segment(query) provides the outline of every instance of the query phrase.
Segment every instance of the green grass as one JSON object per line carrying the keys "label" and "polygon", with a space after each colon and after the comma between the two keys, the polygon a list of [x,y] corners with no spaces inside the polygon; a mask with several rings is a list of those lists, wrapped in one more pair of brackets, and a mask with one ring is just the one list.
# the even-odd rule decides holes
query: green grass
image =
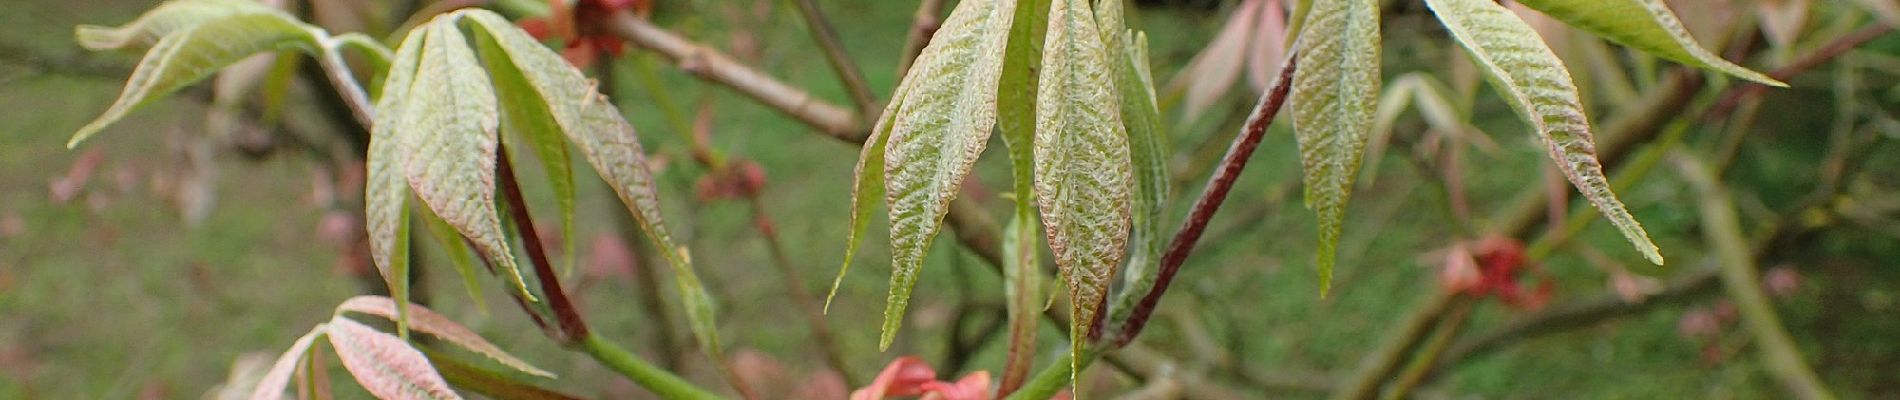
{"label": "green grass", "polygon": [[[0,398],[125,398],[151,392],[162,398],[194,398],[224,378],[230,361],[244,352],[276,353],[362,286],[338,269],[335,245],[313,240],[322,211],[307,200],[314,163],[299,154],[281,153],[261,162],[220,154],[217,207],[199,226],[185,227],[175,207],[149,189],[151,178],[176,164],[168,137],[202,138],[202,106],[180,100],[139,112],[87,145],[108,155],[84,197],[65,205],[50,201],[45,186],[81,153],[64,150],[65,137],[111,101],[121,78],[52,74],[8,78],[0,93],[0,216],[19,215],[27,233],[0,239]],[[1333,293],[1321,300],[1311,260],[1314,227],[1297,194],[1270,200],[1270,189],[1299,177],[1298,157],[1289,130],[1273,130],[1222,216],[1264,208],[1259,220],[1222,222],[1242,227],[1206,243],[1190,262],[1144,341],[1184,361],[1202,360],[1177,322],[1205,324],[1224,365],[1210,374],[1224,380],[1236,364],[1250,371],[1349,371],[1414,299],[1436,286],[1420,255],[1443,245],[1450,232],[1440,206],[1404,159],[1389,155],[1377,185],[1355,194]],[[1702,361],[1700,344],[1676,335],[1676,322],[1686,308],[1708,306],[1713,299],[1701,299],[1591,328],[1532,340],[1471,361],[1430,388],[1437,392],[1486,398],[1779,398],[1781,393],[1735,328],[1724,334],[1735,351],[1718,364]],[[742,203],[694,203],[692,185],[702,171],[688,163],[680,141],[630,74],[620,74],[621,104],[651,150],[673,159],[663,173],[669,223],[689,241],[701,273],[721,302],[722,335],[730,348],[763,351],[799,375],[823,367],[798,314],[792,311]],[[815,135],[789,118],[669,68],[662,74],[675,101],[688,107],[709,98],[715,106],[715,147],[761,163],[770,177],[768,208],[813,293],[826,289],[843,250],[847,187],[857,148]],[[1849,231],[1823,236],[1788,256],[1810,279],[1802,292],[1780,304],[1790,329],[1826,380],[1843,396],[1876,398],[1894,392],[1900,363],[1894,301],[1900,290],[1891,244]],[[890,353],[875,350],[876,329],[887,283],[887,242],[877,224],[828,318],[841,335],[856,375],[867,378],[892,357],[910,353],[945,360],[943,341],[959,301],[959,274],[975,289],[972,302],[1000,303],[1000,281],[972,257],[957,258],[953,238],[941,237],[922,275],[905,329]],[[581,395],[621,398],[645,395],[589,360],[556,348],[521,317],[489,280],[486,314],[465,297],[453,272],[434,264],[429,282],[437,308],[529,361],[563,375],[554,386]],[[1480,103],[1481,123],[1506,149],[1498,155],[1472,154],[1471,201],[1479,215],[1497,214],[1521,188],[1540,184],[1543,157],[1527,132],[1494,99]],[[823,1],[878,95],[888,95],[911,9],[909,2],[881,0]],[[148,2],[31,2],[0,14],[0,40],[53,54],[77,54],[67,35],[76,23],[117,23],[134,17]],[[1736,175],[1773,207],[1806,192],[1817,151],[1814,138],[1774,123],[1763,127],[1764,142],[1747,148],[1751,163]],[[1664,170],[1622,195],[1663,245],[1673,272],[1698,267],[1700,239],[1685,188]],[[828,100],[846,98],[794,14],[782,4],[766,25],[749,25],[762,42],[763,68]],[[636,304],[638,286],[625,280],[580,281],[582,307],[603,337],[655,359],[654,326]],[[1152,9],[1140,15],[1139,26],[1152,32],[1158,75],[1168,77],[1216,30],[1217,16]],[[1542,266],[1558,282],[1558,302],[1602,292],[1604,275],[1567,248]],[[726,48],[724,1],[699,1],[699,13],[662,14],[662,22],[704,42]],[[598,184],[583,184],[580,257],[620,210]],[[1223,148],[1234,127],[1205,121],[1189,132],[1175,132],[1177,152]],[[1593,226],[1582,241],[1624,264],[1641,261],[1607,226]],[[1009,187],[999,141],[977,168],[984,186],[995,192]],[[718,375],[694,350],[687,350],[684,375],[717,389]],[[1520,313],[1486,303],[1475,315],[1473,329],[1483,329]],[[971,369],[1000,369],[1001,345],[991,344],[972,357]],[[1198,177],[1177,191],[1176,216],[1201,185]],[[1098,366],[1095,384],[1110,390],[1127,384]],[[1229,99],[1217,107],[1245,109],[1250,99]],[[1041,341],[1051,350],[1061,337],[1046,330]],[[1416,67],[1403,59],[1388,68],[1395,73]]]}

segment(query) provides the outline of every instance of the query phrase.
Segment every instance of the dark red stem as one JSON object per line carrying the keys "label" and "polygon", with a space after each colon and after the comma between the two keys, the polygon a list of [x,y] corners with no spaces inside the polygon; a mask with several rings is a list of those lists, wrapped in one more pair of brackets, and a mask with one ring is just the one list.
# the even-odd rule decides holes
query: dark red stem
{"label": "dark red stem", "polygon": [[565,345],[577,345],[590,334],[586,324],[559,282],[559,275],[555,273],[544,246],[538,235],[505,149],[498,146],[498,185],[507,200],[509,212],[516,222],[516,226],[532,264],[544,297],[554,314],[561,337],[554,338]]}
{"label": "dark red stem", "polygon": [[1297,68],[1296,57],[1289,55],[1271,89],[1263,95],[1245,124],[1192,208],[1188,218],[1174,236],[1161,259],[1156,283],[1137,305],[1119,333],[1114,339],[1113,347],[1123,347],[1141,332],[1165,292],[1228,195],[1280,110],[1284,105],[1290,92],[1290,81]]}

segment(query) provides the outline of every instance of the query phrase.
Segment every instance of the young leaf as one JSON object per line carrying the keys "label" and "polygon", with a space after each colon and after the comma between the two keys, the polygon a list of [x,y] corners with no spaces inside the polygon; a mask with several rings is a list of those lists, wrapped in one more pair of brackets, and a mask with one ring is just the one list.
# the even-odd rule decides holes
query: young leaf
{"label": "young leaf", "polygon": [[1695,67],[1713,70],[1740,78],[1773,86],[1785,87],[1786,84],[1728,61],[1699,45],[1662,0],[1519,0],[1518,3],[1539,11],[1556,19],[1614,42],[1651,54]]}
{"label": "young leaf", "polygon": [[900,85],[876,124],[861,151],[861,156],[855,168],[851,199],[851,215],[846,249],[841,267],[826,298],[824,309],[826,313],[853,261],[861,241],[861,236],[868,227],[877,202],[884,198],[884,156],[891,126],[897,110],[901,108],[904,98],[904,86]]}
{"label": "young leaf", "polygon": [[[409,309],[410,327],[414,330],[429,334],[452,344],[483,355],[512,369],[537,376],[553,378],[554,374],[535,367],[524,361],[509,354],[482,338],[472,330],[426,308],[412,305]],[[336,308],[336,313],[352,312],[372,315],[392,320],[398,317],[398,303],[387,297],[366,295],[354,297],[345,301]]]}
{"label": "young leaf", "polygon": [[1540,41],[1533,30],[1503,7],[1489,0],[1427,0],[1427,4],[1486,72],[1498,90],[1521,116],[1534,127],[1546,143],[1549,154],[1569,179],[1595,207],[1599,209],[1646,258],[1660,266],[1664,260],[1641,226],[1614,195],[1597,159],[1588,120],[1575,86],[1566,70],[1554,53]]}
{"label": "young leaf", "polygon": [[985,146],[997,117],[997,93],[1009,32],[1016,9],[1016,0],[967,0],[959,3],[919,57],[903,83],[905,100],[892,121],[884,155],[885,192],[889,213],[893,259],[893,271],[879,348],[888,348],[901,325],[905,308],[928,249],[965,177]]}
{"label": "young leaf", "polygon": [[[429,235],[447,254],[450,264],[463,279],[465,290],[481,312],[487,313],[485,300],[477,268],[486,268],[486,264],[478,266],[478,252],[451,226],[424,206],[411,204],[421,211],[417,214]],[[406,324],[406,317],[399,324]],[[400,307],[406,310],[407,305]]]}
{"label": "young leaf", "polygon": [[316,338],[326,333],[327,325],[320,324],[309,332],[296,340],[276,361],[260,381],[255,385],[249,399],[254,400],[277,400],[282,399],[289,382],[299,363],[309,351]]}
{"label": "young leaf", "polygon": [[[409,239],[410,231],[407,203],[411,196],[403,165],[407,156],[404,131],[398,129],[409,125],[418,115],[407,110],[422,50],[428,38],[425,30],[414,32],[406,37],[395,57],[384,84],[385,88],[375,107],[382,112],[376,114],[367,155],[365,190],[365,222],[372,258],[391,293],[401,304],[408,304]],[[398,317],[398,331],[407,332],[407,317]],[[407,316],[405,305],[398,315]],[[457,234],[454,241],[462,242]]]}
{"label": "young leaf", "polygon": [[1345,211],[1369,137],[1380,87],[1380,37],[1378,2],[1373,0],[1335,0],[1314,2],[1307,12],[1298,39],[1298,64],[1314,68],[1300,68],[1293,76],[1291,98],[1293,124],[1304,168],[1304,203],[1317,214],[1319,235],[1317,260],[1322,296],[1328,293]]}
{"label": "young leaf", "polygon": [[1119,321],[1127,316],[1137,301],[1152,288],[1157,278],[1159,258],[1168,239],[1162,219],[1169,193],[1169,178],[1166,171],[1168,141],[1162,126],[1147,59],[1145,37],[1125,28],[1122,0],[1100,0],[1096,7],[1096,16],[1107,52],[1119,101],[1119,113],[1127,130],[1134,181],[1135,193],[1132,197],[1131,228],[1128,245],[1129,251],[1122,289],[1113,308],[1110,321]]}
{"label": "young leaf", "polygon": [[253,1],[243,0],[178,0],[160,4],[133,21],[119,27],[110,27],[90,25],[81,25],[75,28],[75,40],[84,48],[94,51],[127,48],[145,48],[153,45],[169,34],[191,28],[208,21],[237,15],[267,13],[272,14],[282,14],[277,10]]}
{"label": "young leaf", "polygon": [[564,271],[572,271],[575,238],[574,229],[576,190],[566,143],[546,104],[528,81],[525,75],[510,62],[505,50],[501,49],[490,34],[483,32],[476,34],[479,52],[495,86],[502,110],[502,138],[508,149],[533,149],[548,177],[547,182],[553,190],[561,217],[562,239],[565,257]]}
{"label": "young leaf", "polygon": [[525,282],[502,227],[495,200],[495,183],[498,113],[495,95],[464,35],[456,29],[454,17],[439,17],[424,28],[427,35],[412,86],[399,112],[413,115],[394,128],[403,138],[404,173],[415,196],[465,237],[498,268],[524,297],[533,301],[536,297]]}
{"label": "young leaf", "polygon": [[348,318],[332,318],[327,330],[330,341],[343,365],[364,389],[377,398],[395,400],[424,399],[431,400],[460,399],[423,354],[398,337],[379,331]]}
{"label": "young leaf", "polygon": [[[1255,36],[1256,25],[1262,20],[1259,16],[1264,2],[1257,0],[1246,0],[1234,10],[1222,28],[1169,84],[1168,92],[1183,95],[1181,122],[1185,124],[1195,121],[1237,83],[1250,57],[1249,40]],[[1119,31],[1123,27],[1103,25],[1102,29]]]}
{"label": "young leaf", "polygon": [[1042,40],[1046,32],[1050,0],[1022,0],[1017,3],[1005,56],[1003,74],[999,81],[998,98],[998,126],[1011,163],[1015,212],[1004,234],[1004,273],[1009,336],[1006,364],[998,388],[998,398],[1021,386],[1033,366],[1036,349],[1035,342],[1043,304],[1041,289],[1044,280],[1039,259],[1040,237],[1034,198],[1034,159],[1033,150],[1038,72],[1042,58]]}
{"label": "young leaf", "polygon": [[207,77],[219,70],[256,53],[300,48],[311,49],[316,47],[317,31],[287,16],[274,13],[264,13],[235,16],[209,21],[166,36],[155,44],[137,65],[118,99],[102,115],[78,130],[67,145],[73,147],[118,120],[131,111]]}
{"label": "young leaf", "polygon": [[1037,128],[1034,142],[1036,195],[1051,248],[1069,289],[1072,309],[1071,335],[1073,350],[1079,354],[1092,327],[1096,324],[1112,279],[1125,254],[1131,216],[1130,199],[1134,181],[1128,139],[1122,120],[1108,52],[1086,0],[1058,0],[1051,10],[1037,97]]}
{"label": "young leaf", "polygon": [[456,12],[450,15],[465,17],[479,27],[479,34],[489,35],[545,103],[551,116],[569,143],[573,144],[601,177],[607,181],[672,268],[676,285],[691,328],[703,349],[716,358],[722,358],[711,299],[693,269],[685,249],[675,244],[664,222],[650,170],[634,129],[582,73],[554,52],[502,17],[490,11],[475,9]]}

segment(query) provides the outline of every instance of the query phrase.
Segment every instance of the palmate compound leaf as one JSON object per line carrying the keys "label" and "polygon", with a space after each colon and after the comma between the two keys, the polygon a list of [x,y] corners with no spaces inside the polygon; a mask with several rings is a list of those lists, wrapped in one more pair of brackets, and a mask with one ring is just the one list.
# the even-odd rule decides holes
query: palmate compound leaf
{"label": "palmate compound leaf", "polygon": [[[893,269],[879,349],[888,348],[901,325],[906,306],[929,247],[965,177],[986,144],[997,117],[997,92],[1011,25],[1016,9],[1016,0],[971,0],[960,2],[917,59],[915,65],[900,84],[899,101],[894,101],[879,137],[868,148],[884,147],[881,166],[869,162],[878,161],[867,155],[861,168],[883,168],[884,194],[889,207],[893,260]],[[854,203],[865,201],[861,186]]]}
{"label": "palmate compound leaf", "polygon": [[[472,330],[426,308],[412,305],[408,310],[409,326],[416,331],[423,332],[459,347],[478,353],[514,370],[541,377],[553,378],[554,374],[533,366],[527,362],[509,354],[482,338]],[[352,298],[339,305],[335,310],[339,316],[346,312],[362,313],[395,321],[398,317],[398,303],[387,297],[366,295]]]}
{"label": "palmate compound leaf", "polygon": [[439,16],[410,35],[425,34],[414,77],[396,109],[384,111],[404,113],[389,133],[395,136],[403,173],[414,196],[464,237],[501,272],[524,298],[534,301],[536,297],[528,287],[511,249],[496,206],[496,172],[499,113],[494,91],[465,35],[456,28],[457,17]]}
{"label": "palmate compound leaf", "polygon": [[250,0],[176,0],[160,4],[131,22],[118,27],[110,27],[91,25],[81,25],[75,28],[75,39],[82,47],[92,50],[102,50],[128,48],[146,48],[152,46],[169,34],[194,27],[205,22],[237,15],[252,14],[283,14],[280,11]]}
{"label": "palmate compound leaf", "polygon": [[1297,69],[1293,78],[1290,99],[1293,110],[1293,122],[1304,168],[1304,203],[1317,214],[1319,237],[1317,258],[1322,297],[1328,293],[1345,211],[1370,135],[1381,82],[1379,13],[1377,0],[1330,0],[1313,2],[1304,19],[1298,39],[1298,65],[1313,67]]}
{"label": "palmate compound leaf", "polygon": [[300,362],[307,356],[315,340],[327,333],[328,324],[320,324],[309,332],[296,340],[276,361],[260,381],[255,385],[249,399],[254,400],[279,400],[283,398],[287,387]]}
{"label": "palmate compound leaf", "polygon": [[1097,323],[1111,282],[1125,254],[1131,220],[1130,198],[1134,183],[1128,137],[1124,128],[1109,54],[1087,0],[1057,0],[1051,8],[1037,95],[1036,128],[1034,142],[1036,195],[1049,243],[1060,271],[1069,289],[1072,309],[1071,340],[1073,354],[1080,354],[1091,328]]}
{"label": "palmate compound leaf", "polygon": [[382,332],[354,320],[338,316],[332,319],[325,330],[331,345],[346,369],[364,389],[379,399],[394,400],[424,399],[431,400],[461,399],[439,374],[425,355],[397,336]]}
{"label": "palmate compound leaf", "polygon": [[1695,67],[1713,70],[1744,79],[1772,86],[1785,87],[1785,83],[1728,61],[1699,45],[1680,21],[1662,0],[1518,0],[1517,2],[1570,25],[1617,43],[1654,55]]}
{"label": "palmate compound leaf", "polygon": [[294,49],[316,49],[322,32],[280,13],[256,13],[229,16],[205,21],[168,34],[154,44],[135,68],[119,98],[97,118],[77,131],[67,145],[73,147],[125,116],[129,112],[205,78],[225,67],[258,53]]}
{"label": "palmate compound leaf", "polygon": [[1651,262],[1661,266],[1664,260],[1641,226],[1616,197],[1596,157],[1593,138],[1578,92],[1567,71],[1554,53],[1540,40],[1534,30],[1504,7],[1488,0],[1427,0],[1428,5],[1459,42],[1486,72],[1496,88],[1522,117],[1532,125],[1546,143],[1549,154],[1575,187],[1620,230],[1623,235]]}
{"label": "palmate compound leaf", "polygon": [[634,129],[582,73],[555,53],[500,16],[488,10],[461,10],[452,14],[473,21],[479,35],[487,35],[502,52],[485,52],[484,57],[505,57],[545,104],[549,115],[569,143],[573,145],[603,179],[607,181],[643,230],[665,257],[674,272],[674,280],[691,327],[702,348],[717,359],[722,353],[716,330],[714,303],[693,269],[685,248],[675,244],[662,216],[652,175]]}
{"label": "palmate compound leaf", "polygon": [[1159,259],[1168,239],[1164,230],[1162,218],[1169,195],[1168,178],[1165,166],[1169,152],[1167,137],[1162,127],[1146,50],[1146,36],[1125,28],[1122,0],[1097,0],[1095,13],[1102,39],[1105,44],[1119,103],[1119,112],[1127,132],[1135,189],[1131,199],[1131,227],[1127,246],[1129,250],[1122,288],[1113,307],[1110,321],[1118,323],[1128,316],[1136,302],[1153,287],[1158,274]]}

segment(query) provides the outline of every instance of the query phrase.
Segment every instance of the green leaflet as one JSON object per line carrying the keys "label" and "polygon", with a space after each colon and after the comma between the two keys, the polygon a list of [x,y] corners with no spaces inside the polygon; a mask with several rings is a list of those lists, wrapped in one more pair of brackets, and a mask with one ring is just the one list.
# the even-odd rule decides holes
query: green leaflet
{"label": "green leaflet", "polygon": [[1521,4],[1544,13],[1556,19],[1614,42],[1651,54],[1695,67],[1713,70],[1744,79],[1772,86],[1787,87],[1785,83],[1728,61],[1699,45],[1662,0],[1518,0]]}
{"label": "green leaflet", "polygon": [[675,244],[664,222],[652,175],[634,129],[582,73],[555,53],[497,14],[485,10],[474,9],[455,12],[451,15],[465,17],[490,35],[545,103],[554,121],[566,138],[610,185],[643,230],[669,262],[691,328],[703,349],[716,358],[723,358],[716,330],[714,304],[693,269],[685,248]]}
{"label": "green leaflet", "polygon": [[862,233],[868,228],[876,202],[884,197],[884,157],[891,120],[895,118],[896,110],[901,107],[904,92],[900,86],[877,122],[861,151],[861,156],[855,168],[852,190],[852,204],[847,246],[841,267],[826,298],[824,309],[827,312],[858,250]]}
{"label": "green leaflet", "polygon": [[1427,0],[1428,5],[1454,36],[1469,52],[1516,111],[1533,126],[1547,144],[1549,153],[1570,180],[1624,235],[1651,262],[1662,266],[1664,260],[1641,226],[1614,195],[1595,154],[1594,141],[1577,90],[1563,65],[1529,26],[1506,9],[1489,0]]}
{"label": "green leaflet", "polygon": [[365,190],[365,222],[372,258],[399,306],[398,331],[407,334],[407,322],[409,251],[409,221],[407,203],[410,197],[410,190],[403,169],[407,146],[403,141],[408,136],[398,135],[399,127],[411,125],[418,113],[406,112],[423,47],[428,39],[425,31],[417,31],[405,38],[395,57],[385,82],[385,89],[375,105],[380,112],[376,114],[367,155]]}
{"label": "green leaflet", "polygon": [[999,395],[1015,390],[1023,382],[1034,362],[1036,336],[1043,304],[1041,290],[1044,278],[1040,268],[1040,238],[1034,197],[1033,143],[1035,128],[1037,73],[1042,57],[1042,39],[1046,32],[1050,0],[1025,0],[1018,2],[1012,26],[998,93],[998,125],[1012,165],[1014,214],[1004,232],[1004,272],[1009,338],[1006,363],[999,385]]}
{"label": "green leaflet", "polygon": [[960,2],[925,48],[902,84],[904,100],[890,124],[884,156],[885,191],[892,240],[893,270],[879,349],[888,348],[901,325],[906,306],[929,247],[965,177],[986,144],[997,117],[997,93],[1010,26],[1016,9],[1016,0],[972,0]]}
{"label": "green leaflet", "polygon": [[528,82],[523,72],[510,62],[506,53],[486,31],[476,30],[475,35],[479,53],[496,90],[502,110],[501,126],[503,143],[510,149],[532,149],[548,177],[547,181],[554,193],[561,219],[564,272],[572,273],[575,237],[574,228],[576,191],[571,164],[565,141],[546,104]]}
{"label": "green leaflet", "polygon": [[394,127],[396,135],[402,136],[405,175],[415,196],[438,216],[451,225],[504,274],[521,294],[532,301],[536,299],[523,277],[503,229],[495,201],[495,178],[499,115],[495,94],[465,36],[456,27],[454,16],[442,16],[423,27],[427,35],[415,78],[400,112],[413,115],[402,119],[403,124]]}
{"label": "green leaflet", "polygon": [[1107,51],[1120,104],[1120,114],[1127,130],[1130,156],[1133,166],[1135,193],[1132,197],[1131,228],[1128,245],[1129,253],[1122,288],[1112,308],[1110,321],[1118,323],[1133,311],[1133,307],[1153,286],[1157,277],[1159,259],[1168,239],[1163,227],[1163,214],[1169,195],[1169,178],[1166,171],[1169,143],[1161,125],[1152,76],[1149,71],[1145,36],[1124,28],[1123,0],[1099,0],[1096,7],[1096,17]]}
{"label": "green leaflet", "polygon": [[73,147],[118,120],[131,111],[207,77],[225,67],[256,53],[300,48],[311,49],[318,47],[319,31],[276,12],[233,16],[207,21],[172,33],[157,41],[138,64],[118,99],[96,119],[78,130],[67,145]]}
{"label": "green leaflet", "polygon": [[81,25],[75,28],[75,40],[83,47],[90,50],[102,50],[128,48],[146,48],[154,45],[164,37],[172,33],[189,29],[203,23],[236,15],[251,14],[270,14],[283,15],[280,11],[249,0],[178,0],[164,3],[152,9],[130,23],[117,27],[110,27],[90,25]]}
{"label": "green leaflet", "polygon": [[1317,214],[1319,236],[1317,260],[1322,296],[1328,293],[1345,211],[1370,134],[1381,81],[1380,68],[1380,37],[1378,2],[1373,0],[1331,0],[1314,2],[1304,16],[1298,40],[1298,64],[1313,67],[1297,69],[1293,78],[1290,99],[1293,110],[1293,122],[1304,168],[1304,203]]}
{"label": "green leaflet", "polygon": [[1058,0],[1051,11],[1037,96],[1036,126],[1034,145],[1036,195],[1051,248],[1069,291],[1072,304],[1071,335],[1072,352],[1080,354],[1092,327],[1099,323],[1099,311],[1109,290],[1110,282],[1124,257],[1130,226],[1130,199],[1134,181],[1128,138],[1123,124],[1107,49],[1086,0]]}
{"label": "green leaflet", "polygon": [[337,356],[346,369],[365,390],[379,399],[421,399],[444,400],[461,398],[443,379],[423,354],[398,337],[384,333],[354,320],[338,316],[332,319],[324,329]]}

